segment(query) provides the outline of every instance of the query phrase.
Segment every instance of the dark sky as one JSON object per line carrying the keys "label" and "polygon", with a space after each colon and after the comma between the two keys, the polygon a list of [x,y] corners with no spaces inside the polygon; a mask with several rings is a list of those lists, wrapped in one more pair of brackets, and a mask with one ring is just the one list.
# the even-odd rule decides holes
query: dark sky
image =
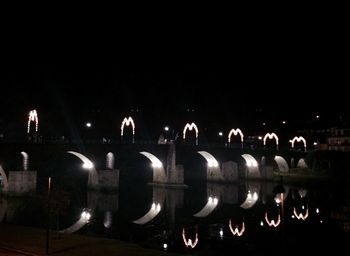
{"label": "dark sky", "polygon": [[[195,48],[195,54],[188,48],[185,54],[178,54],[180,49],[168,49],[159,59],[160,50],[155,58],[150,48],[146,57],[137,54],[136,50],[131,54],[126,53],[121,57],[114,56],[103,50],[99,51],[80,47],[77,54],[72,47],[66,53],[62,47],[53,53],[42,51],[37,54],[36,50],[10,53],[2,61],[2,68],[0,74],[1,97],[0,108],[0,124],[3,130],[15,133],[22,130],[25,126],[28,110],[35,108],[39,110],[42,133],[59,135],[77,134],[87,120],[91,120],[100,132],[113,133],[119,129],[122,118],[130,114],[136,117],[146,134],[156,134],[167,123],[178,130],[188,121],[195,121],[212,132],[233,127],[240,127],[253,132],[277,129],[283,120],[287,120],[290,128],[296,130],[307,126],[314,121],[315,116],[319,115],[331,125],[340,120],[349,120],[348,109],[349,94],[345,90],[349,83],[346,61],[346,54],[338,41],[326,40],[321,37],[309,41],[309,34],[298,37],[290,36],[258,44],[251,40],[242,48],[243,43],[227,48],[213,47],[209,50],[201,47]],[[264,122],[268,124],[264,127],[260,126]]]}

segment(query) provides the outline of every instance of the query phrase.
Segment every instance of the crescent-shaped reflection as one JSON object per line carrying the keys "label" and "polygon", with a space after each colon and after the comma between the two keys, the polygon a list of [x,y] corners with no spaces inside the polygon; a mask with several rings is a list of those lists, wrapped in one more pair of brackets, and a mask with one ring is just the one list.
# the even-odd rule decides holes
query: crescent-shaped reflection
{"label": "crescent-shaped reflection", "polygon": [[142,217],[134,221],[133,222],[133,223],[142,225],[147,223],[154,219],[158,214],[161,210],[161,206],[160,203],[153,202],[150,210]]}
{"label": "crescent-shaped reflection", "polygon": [[202,218],[208,216],[217,206],[219,201],[217,197],[211,197],[211,195],[208,199],[207,204],[197,213],[193,215],[193,216]]}

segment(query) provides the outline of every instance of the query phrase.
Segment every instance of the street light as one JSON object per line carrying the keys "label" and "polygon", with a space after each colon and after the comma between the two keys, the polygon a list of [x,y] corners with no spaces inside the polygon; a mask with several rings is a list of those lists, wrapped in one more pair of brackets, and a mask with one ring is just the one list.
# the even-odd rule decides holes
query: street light
{"label": "street light", "polygon": [[91,122],[87,122],[85,125],[87,128],[91,128],[92,125]]}
{"label": "street light", "polygon": [[169,127],[167,126],[165,126],[164,129],[165,131],[169,131]]}

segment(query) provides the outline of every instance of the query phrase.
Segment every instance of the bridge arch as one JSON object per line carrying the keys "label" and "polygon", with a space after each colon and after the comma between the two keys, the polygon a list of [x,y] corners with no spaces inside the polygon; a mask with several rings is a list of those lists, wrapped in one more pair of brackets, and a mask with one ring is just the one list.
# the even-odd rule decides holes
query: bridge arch
{"label": "bridge arch", "polygon": [[98,185],[98,174],[96,169],[94,165],[91,160],[82,154],[74,151],[67,151],[68,154],[71,154],[79,158],[83,163],[82,167],[89,170],[89,178],[88,182],[90,186],[95,187],[99,186]]}
{"label": "bridge arch", "polygon": [[164,167],[161,161],[154,155],[148,152],[142,151],[143,152],[138,152],[148,158],[151,162],[152,163],[153,175],[153,182],[158,183],[166,183],[167,179],[166,173],[165,172]]}
{"label": "bridge arch", "polygon": [[2,178],[3,190],[4,191],[8,191],[9,187],[8,179],[6,174],[4,170],[0,164],[0,174]]}
{"label": "bridge arch", "polygon": [[208,152],[206,151],[198,151],[199,154],[203,157],[204,157],[207,162],[207,179],[210,180],[214,180],[218,181],[219,180],[223,180],[223,175],[221,172],[220,166],[218,162],[215,157]]}
{"label": "bridge arch", "polygon": [[261,176],[258,163],[254,157],[252,155],[248,154],[245,154],[241,155],[243,159],[244,159],[246,163],[247,173],[247,178],[260,178]]}
{"label": "bridge arch", "polygon": [[308,168],[308,167],[306,163],[304,158],[303,158],[299,159],[299,160],[297,164],[297,167],[300,168]]}
{"label": "bridge arch", "polygon": [[280,172],[288,173],[289,171],[289,167],[287,161],[281,156],[276,155],[274,159],[277,164],[278,168]]}

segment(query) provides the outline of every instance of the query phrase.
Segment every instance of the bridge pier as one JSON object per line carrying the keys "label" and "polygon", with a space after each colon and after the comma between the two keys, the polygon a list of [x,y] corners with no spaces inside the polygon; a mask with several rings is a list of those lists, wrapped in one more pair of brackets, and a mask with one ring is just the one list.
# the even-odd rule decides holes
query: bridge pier
{"label": "bridge pier", "polygon": [[[115,169],[113,170],[99,170],[97,171],[98,175],[98,188],[100,189],[104,189],[109,190],[118,189],[119,185],[119,169]],[[91,187],[94,188],[96,187]]]}
{"label": "bridge pier", "polygon": [[35,171],[11,171],[9,172],[8,185],[8,190],[4,191],[9,194],[23,194],[32,192],[36,191],[37,176],[37,172]]}

